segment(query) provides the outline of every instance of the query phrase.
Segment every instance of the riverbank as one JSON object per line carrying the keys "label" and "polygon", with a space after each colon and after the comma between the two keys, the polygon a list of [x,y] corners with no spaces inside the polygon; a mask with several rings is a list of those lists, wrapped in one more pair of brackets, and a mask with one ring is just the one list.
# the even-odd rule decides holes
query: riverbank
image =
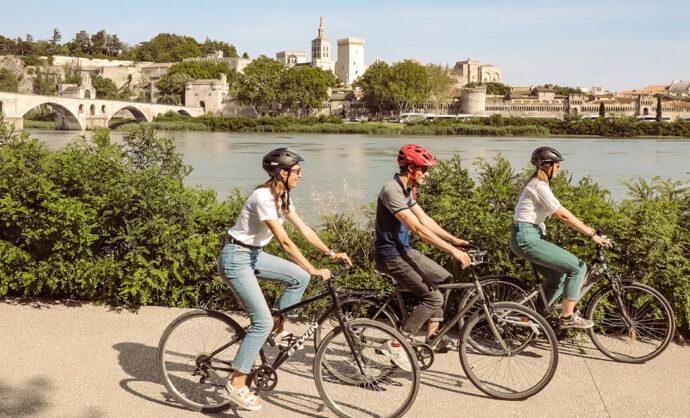
{"label": "riverbank", "polygon": [[[581,119],[570,115],[562,119],[527,119],[494,115],[488,118],[473,118],[466,120],[446,119],[405,124],[397,123],[371,122],[344,123],[341,119],[333,116],[326,116],[299,118],[289,116],[249,118],[245,117],[217,117],[209,116],[193,117],[171,112],[158,116],[151,122],[134,123],[132,119],[113,119],[108,126],[115,131],[131,131],[141,126],[149,126],[160,131],[184,131],[250,133],[303,133],[326,134],[352,134],[390,136],[479,136],[506,137],[534,137],[538,138],[557,137],[614,138],[690,138],[690,121],[663,122],[652,122],[642,121],[632,117],[611,117],[592,119]],[[25,120],[25,128],[50,129],[54,128],[54,122]]]}

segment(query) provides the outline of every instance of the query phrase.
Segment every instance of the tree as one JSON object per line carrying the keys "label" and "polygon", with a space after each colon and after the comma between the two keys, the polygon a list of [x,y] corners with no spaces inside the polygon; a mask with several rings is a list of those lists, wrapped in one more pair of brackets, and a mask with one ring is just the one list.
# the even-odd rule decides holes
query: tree
{"label": "tree", "polygon": [[15,40],[0,35],[0,55],[8,55],[16,53],[16,44]]}
{"label": "tree", "polygon": [[61,32],[56,28],[54,28],[53,35],[52,39],[49,40],[46,48],[45,49],[47,55],[54,55],[61,54],[70,52],[64,47],[60,44],[62,37]]}
{"label": "tree", "polygon": [[249,56],[247,52],[244,52],[242,56],[242,58],[247,59],[249,59]]}
{"label": "tree", "polygon": [[584,94],[584,93],[581,89],[572,87],[561,86],[549,84],[545,84],[544,87],[551,89],[553,89],[556,95],[567,96],[569,95]]}
{"label": "tree", "polygon": [[487,94],[499,95],[504,96],[508,94],[510,90],[510,87],[504,84],[500,83],[488,83],[486,86],[486,90]]}
{"label": "tree", "polygon": [[279,61],[269,58],[264,55],[262,55],[250,63],[244,70],[244,74],[240,76],[240,83],[237,97],[240,102],[254,106],[260,112],[270,109],[272,105],[276,102],[279,96],[279,92],[281,77],[284,71],[284,66]]}
{"label": "tree", "polygon": [[307,66],[299,68],[289,68],[284,74],[281,81],[280,90],[280,100],[285,107],[298,110],[298,116],[302,116],[302,111],[320,107],[328,98],[328,88],[336,86],[336,79],[332,72],[328,71],[324,71],[320,68]]}
{"label": "tree", "polygon": [[7,92],[18,92],[18,88],[21,77],[16,74],[12,71],[8,69],[4,68],[0,68],[0,91]]}
{"label": "tree", "polygon": [[82,69],[77,62],[77,64],[68,64],[64,66],[63,72],[63,76],[62,83],[69,84],[73,84],[82,85]]}
{"label": "tree", "polygon": [[405,61],[393,64],[390,69],[391,77],[388,86],[391,101],[395,110],[399,113],[405,108],[420,106],[424,101],[427,86],[425,69],[422,65],[406,59]]}
{"label": "tree", "polygon": [[604,116],[605,118],[605,106],[603,102],[600,102],[599,111],[599,116],[603,118]]}
{"label": "tree", "polygon": [[75,56],[81,56],[89,54],[91,50],[91,36],[85,30],[81,30],[76,34],[74,39],[68,45],[70,55]]}
{"label": "tree", "polygon": [[111,35],[107,35],[106,38],[104,48],[106,55],[116,57],[114,56],[119,56],[126,46],[123,42],[121,42],[116,34]]}
{"label": "tree", "polygon": [[130,89],[126,86],[118,89],[116,85],[112,79],[95,74],[91,76],[92,85],[96,91],[96,97],[100,99],[113,100],[130,100],[132,93]]}
{"label": "tree", "polygon": [[363,75],[355,81],[354,86],[362,89],[363,95],[363,99],[369,106],[373,110],[378,113],[379,112],[388,110],[391,106],[388,88],[388,82],[391,76],[391,70],[389,65],[383,61],[379,61],[369,66]]}
{"label": "tree", "polygon": [[56,28],[54,28],[52,40],[51,38],[51,45],[55,46],[59,45],[62,39],[62,36],[60,31]]}
{"label": "tree", "polygon": [[206,38],[205,42],[201,46],[201,51],[203,55],[207,55],[215,53],[217,51],[222,51],[224,57],[238,57],[238,55],[235,46],[222,41],[217,41]]}
{"label": "tree", "polygon": [[656,116],[656,121],[659,122],[663,121],[662,120],[662,102],[660,94],[659,96],[657,96]]}
{"label": "tree", "polygon": [[51,69],[38,66],[29,73],[32,74],[32,89],[34,94],[45,95],[54,95],[56,91],[56,87],[60,80],[59,74]]}
{"label": "tree", "polygon": [[425,68],[427,89],[426,88],[425,100],[426,104],[433,107],[437,107],[439,106],[450,98],[450,88],[453,83],[453,80],[441,65],[428,64]]}
{"label": "tree", "polygon": [[167,104],[178,105],[183,104],[185,84],[190,81],[194,81],[194,78],[184,73],[177,73],[170,75],[167,74],[158,81],[155,85],[159,93],[157,102]]}
{"label": "tree", "polygon": [[166,62],[177,62],[181,61],[185,58],[196,57],[201,57],[201,49],[195,38],[166,33],[162,33],[157,35],[149,41],[143,42],[138,51],[138,59],[143,61]]}
{"label": "tree", "polygon": [[101,30],[91,36],[91,49],[87,52],[93,55],[97,56],[106,54],[106,45],[107,35],[105,30]]}

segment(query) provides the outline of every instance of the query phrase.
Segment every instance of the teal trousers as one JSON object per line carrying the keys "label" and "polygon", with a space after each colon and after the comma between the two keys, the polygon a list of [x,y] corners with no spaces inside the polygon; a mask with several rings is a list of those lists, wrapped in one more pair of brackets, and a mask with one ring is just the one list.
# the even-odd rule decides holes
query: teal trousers
{"label": "teal trousers", "polygon": [[581,289],[587,269],[585,263],[569,252],[545,240],[540,228],[535,224],[521,222],[512,224],[511,228],[510,245],[511,249],[515,254],[531,263],[546,279],[544,289],[549,306],[562,294],[564,299],[579,301]]}

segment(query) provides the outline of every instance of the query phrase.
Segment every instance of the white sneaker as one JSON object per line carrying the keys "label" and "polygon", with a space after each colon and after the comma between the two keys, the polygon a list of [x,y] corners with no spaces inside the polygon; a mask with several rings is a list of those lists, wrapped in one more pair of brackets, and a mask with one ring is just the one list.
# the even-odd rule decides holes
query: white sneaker
{"label": "white sneaker", "polygon": [[391,339],[383,343],[380,348],[382,354],[388,358],[392,361],[399,367],[403,370],[409,372],[412,370],[411,364],[400,342]]}

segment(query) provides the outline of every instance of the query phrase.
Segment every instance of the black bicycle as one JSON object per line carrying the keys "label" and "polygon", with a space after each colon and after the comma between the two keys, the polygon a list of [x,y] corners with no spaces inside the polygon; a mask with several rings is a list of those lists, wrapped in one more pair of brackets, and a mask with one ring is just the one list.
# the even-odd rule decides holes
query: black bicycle
{"label": "black bicycle", "polygon": [[[289,311],[328,297],[332,299],[331,307],[298,339],[294,339],[285,347],[277,346],[270,337],[267,342],[280,350],[271,365],[262,347],[259,357],[261,364],[256,364],[247,378],[247,384],[253,386],[256,393],[274,390],[278,381],[277,369],[307,341],[323,322],[336,318],[338,325],[325,335],[316,353],[313,365],[314,378],[319,395],[330,410],[340,417],[374,416],[379,417],[397,417],[403,415],[413,404],[419,388],[419,369],[413,349],[398,331],[380,322],[365,319],[351,320],[342,312],[341,303],[349,294],[335,289],[333,282],[345,273],[347,267],[342,265],[326,283],[327,289],[318,295],[286,308],[272,312],[273,316],[283,315]],[[174,320],[165,330],[160,340],[157,353],[157,363],[161,380],[170,394],[185,407],[196,411],[215,412],[227,409],[232,405],[224,393],[224,389],[233,371],[232,361],[248,329],[242,327],[225,313],[205,309],[187,312]],[[408,362],[398,367],[401,357],[393,358],[392,351],[386,349],[387,345],[395,346],[396,353]]]}
{"label": "black bicycle", "polygon": [[[585,281],[580,293],[580,298],[597,285],[598,289],[586,305],[584,317],[594,322],[594,326],[586,331],[594,344],[603,354],[616,361],[630,363],[642,363],[655,358],[667,348],[673,338],[675,327],[674,315],[670,304],[663,295],[651,287],[635,281],[622,279],[619,275],[612,274],[602,246],[597,245],[596,256],[589,265]],[[561,304],[547,306],[546,296],[542,284],[530,290],[521,282],[506,275],[480,279],[482,288],[487,298],[493,301],[513,301],[541,312],[549,321],[559,338],[566,336],[566,331],[558,328],[558,320],[555,313],[561,309]],[[472,291],[467,291],[460,303],[466,303],[473,295]],[[538,280],[538,272],[534,270]]]}
{"label": "black bicycle", "polygon": [[[495,398],[511,400],[525,399],[541,391],[550,381],[556,370],[558,362],[558,349],[556,336],[546,320],[535,311],[519,304],[508,302],[497,302],[485,297],[481,283],[484,278],[495,276],[476,276],[474,267],[483,263],[487,253],[476,246],[470,246],[467,251],[471,259],[470,271],[473,281],[469,283],[444,283],[437,286],[446,293],[454,289],[472,290],[473,297],[460,303],[456,315],[445,323],[431,345],[416,342],[412,343],[422,370],[427,369],[433,364],[435,353],[444,335],[448,334],[467,314],[472,312],[461,328],[459,340],[460,361],[467,378],[480,390]],[[414,296],[388,276],[392,282],[393,291],[376,291],[364,289],[348,289],[350,296],[341,303],[343,312],[350,318],[366,318],[380,321],[398,330],[415,304],[412,300]],[[321,336],[331,328],[339,326],[335,317],[315,331],[315,345],[320,348],[324,341]]]}

